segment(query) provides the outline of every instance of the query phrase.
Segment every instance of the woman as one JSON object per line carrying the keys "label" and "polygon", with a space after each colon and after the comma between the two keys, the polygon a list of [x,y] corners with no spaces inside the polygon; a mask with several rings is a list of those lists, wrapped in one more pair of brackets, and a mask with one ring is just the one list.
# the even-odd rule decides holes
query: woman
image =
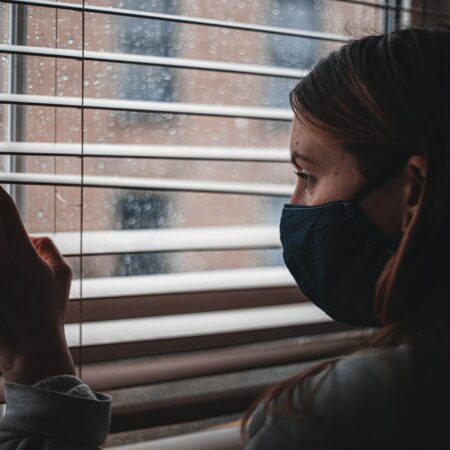
{"label": "woman", "polygon": [[[280,234],[285,264],[305,294],[336,321],[378,327],[377,332],[352,354],[326,361],[270,389],[245,413],[242,423],[245,450],[302,449],[450,448],[444,405],[450,400],[446,380],[450,372],[450,230],[450,31],[410,28],[388,34],[354,39],[319,61],[290,94],[295,117],[291,136],[291,157],[299,179],[290,202],[282,210]],[[47,239],[29,239],[11,200],[3,191],[0,195],[2,266],[1,288],[6,294],[1,305],[0,368],[5,375],[6,415],[0,422],[0,448],[40,449],[96,448],[108,435],[110,397],[92,391],[76,376],[62,329],[72,273],[54,245]],[[41,361],[51,361],[44,368]]]}

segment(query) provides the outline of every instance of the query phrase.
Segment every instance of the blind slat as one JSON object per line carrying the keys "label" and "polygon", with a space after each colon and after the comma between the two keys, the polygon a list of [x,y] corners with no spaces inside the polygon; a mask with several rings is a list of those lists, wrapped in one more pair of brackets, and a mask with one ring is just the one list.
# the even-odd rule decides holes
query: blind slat
{"label": "blind slat", "polygon": [[[179,338],[212,334],[236,332],[278,327],[310,324],[330,321],[329,317],[321,310],[311,303],[304,303],[225,311],[221,311],[132,319],[97,322],[91,322],[83,324],[83,346],[115,344],[129,342]],[[79,324],[66,324],[65,329],[68,345],[73,347],[79,345]]]}
{"label": "blind slat", "polygon": [[239,106],[230,106],[202,104],[193,103],[144,101],[100,98],[85,98],[82,104],[82,97],[64,97],[37,95],[13,94],[0,94],[0,103],[14,104],[28,106],[34,106],[65,107],[104,110],[112,110],[129,111],[153,113],[167,113],[240,118],[259,119],[279,121],[291,121],[293,117],[292,111],[284,108]]}
{"label": "blind slat", "polygon": [[117,177],[82,175],[59,175],[32,173],[0,173],[0,183],[7,184],[16,184],[83,187],[128,189],[139,190],[157,190],[191,192],[220,193],[231,194],[272,196],[279,197],[286,197],[292,195],[293,186],[285,184],[263,183],[227,182],[172,179],[164,179],[137,177]]}
{"label": "blind slat", "polygon": [[[83,150],[83,157],[141,158],[176,159],[189,159],[235,161],[274,162],[289,162],[290,158],[289,149],[282,147],[242,147],[178,145],[109,144],[85,144]],[[52,142],[0,142],[0,154],[64,156],[81,156],[81,144],[56,143]]]}
{"label": "blind slat", "polygon": [[[198,227],[163,229],[137,230],[83,231],[82,251],[84,255],[118,254],[123,253],[154,252],[189,251],[222,250],[280,248],[279,233],[278,228],[274,226],[255,225],[253,226],[208,227]],[[51,237],[65,256],[78,256],[80,252],[80,232],[61,232],[57,233],[47,232],[41,234]]]}
{"label": "blind slat", "polygon": [[119,365],[115,363],[90,364],[83,368],[84,377],[90,385],[98,389],[116,389],[134,385],[141,385],[178,380],[217,374],[222,374],[280,365],[297,363],[321,357],[332,357],[359,343],[369,334],[368,330],[360,329],[327,333],[323,336],[305,337],[294,339],[285,339],[268,345],[254,344],[210,351],[198,351],[195,356],[174,355],[157,361],[153,359],[131,362]]}
{"label": "blind slat", "polygon": [[[374,1],[366,0],[334,0],[339,2],[362,6],[384,10],[386,11],[386,14],[390,12],[413,13],[419,15],[427,15],[445,17],[449,17],[449,15],[437,10],[430,9],[425,2],[425,6],[420,7],[420,6],[415,7],[411,6],[404,6],[402,1],[396,3],[398,4],[390,4],[386,1],[381,1],[378,3]],[[426,11],[423,11],[425,7]]]}
{"label": "blind slat", "polygon": [[[131,296],[153,295],[196,292],[206,292],[239,289],[286,287],[296,286],[295,280],[284,266],[274,266],[270,267],[259,267],[236,269],[216,270],[197,272],[189,272],[121,277],[83,278],[83,298],[113,298]],[[74,280],[71,288],[70,299],[80,299],[80,280]]]}
{"label": "blind slat", "polygon": [[[233,63],[214,61],[144,55],[105,52],[85,51],[83,60],[144,65],[153,65],[184,69],[207,70],[231,73],[238,73],[250,75],[288,78],[299,79],[305,76],[309,72],[306,70],[300,70],[282,67],[275,67],[252,64]],[[40,47],[24,46],[0,44],[0,53],[19,54],[17,55],[51,57],[73,59],[81,59],[83,55],[81,51],[77,50],[45,47]]]}

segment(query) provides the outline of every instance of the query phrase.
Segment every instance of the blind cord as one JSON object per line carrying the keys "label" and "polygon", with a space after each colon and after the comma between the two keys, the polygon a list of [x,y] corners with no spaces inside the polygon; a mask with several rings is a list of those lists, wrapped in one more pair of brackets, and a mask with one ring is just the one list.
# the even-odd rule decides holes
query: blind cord
{"label": "blind cord", "polygon": [[82,353],[83,347],[82,343],[83,333],[82,335],[83,327],[83,242],[84,210],[84,153],[85,131],[84,103],[85,95],[85,43],[85,0],[82,0],[82,14],[81,18],[82,22],[81,51],[81,162],[80,166],[81,174],[80,199],[80,268],[79,281],[80,291],[79,314],[80,321],[79,332],[79,377],[82,378]]}
{"label": "blind cord", "polygon": [[[53,228],[55,235],[57,231],[57,187],[55,184],[54,189],[54,208],[53,215],[54,213],[53,222]],[[58,63],[59,59],[55,57],[55,68],[54,72],[55,86],[55,98],[58,93]],[[55,49],[59,48],[58,47],[58,14],[59,10],[57,8],[55,11]],[[56,144],[58,140],[57,129],[57,108],[54,108],[54,143]],[[55,177],[57,174],[57,157],[55,154],[54,159],[54,171]]]}

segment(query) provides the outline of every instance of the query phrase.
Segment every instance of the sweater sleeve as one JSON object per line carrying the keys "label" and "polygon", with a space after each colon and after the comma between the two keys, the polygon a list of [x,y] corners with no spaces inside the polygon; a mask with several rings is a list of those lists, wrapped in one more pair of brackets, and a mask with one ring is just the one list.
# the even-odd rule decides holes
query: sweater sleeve
{"label": "sweater sleeve", "polygon": [[4,415],[0,422],[0,450],[98,450],[109,434],[112,396],[94,391],[78,377],[66,374],[49,377],[30,386],[12,382],[5,382],[4,386],[6,406]]}
{"label": "sweater sleeve", "polygon": [[[294,450],[309,450],[390,448],[391,437],[396,434],[395,425],[399,402],[399,392],[404,374],[406,349],[402,346],[394,349],[364,349],[344,357],[333,366],[328,374],[323,371],[306,379],[302,385],[296,385],[293,394],[295,410],[293,414],[282,414],[278,408],[273,409],[274,405],[281,407],[286,406],[286,390],[275,400],[270,402],[267,419],[263,415],[263,407],[266,401],[260,403],[250,418],[249,429],[249,438],[243,450],[269,450],[273,449]],[[309,409],[303,414],[298,413],[305,400],[315,390]]]}

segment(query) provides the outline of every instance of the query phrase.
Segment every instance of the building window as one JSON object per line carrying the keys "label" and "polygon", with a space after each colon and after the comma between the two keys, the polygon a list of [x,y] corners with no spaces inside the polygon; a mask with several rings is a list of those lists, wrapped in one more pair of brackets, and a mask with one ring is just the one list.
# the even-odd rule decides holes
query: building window
{"label": "building window", "polygon": [[[303,70],[310,69],[319,56],[321,42],[316,39],[309,39],[275,34],[270,36],[269,51],[272,65]],[[314,5],[315,1],[307,0],[273,0],[270,5],[270,20],[272,26],[284,28],[301,29],[311,31],[321,31],[321,24],[320,13]],[[298,81],[294,79],[269,77],[267,81],[267,104],[273,107],[289,108],[288,94]]]}
{"label": "building window", "polygon": [[[123,230],[161,228],[167,213],[167,208],[168,202],[165,193],[150,192],[128,191],[122,198],[118,207],[118,212],[120,216],[121,225]],[[165,273],[169,272],[168,268],[169,262],[167,257],[167,253],[139,253],[137,254],[123,254],[120,256],[118,268],[119,275],[124,276],[144,275]]]}
{"label": "building window", "polygon": [[[175,23],[168,21],[127,17],[121,17],[119,23],[119,48],[121,52],[128,54],[136,54],[166,57],[173,56],[174,48]],[[124,64],[120,73],[120,86],[123,97],[128,100],[151,101],[159,102],[174,101],[174,71],[170,67],[137,65],[133,64]],[[160,2],[149,1],[139,4],[134,0],[126,0],[122,7],[128,9],[136,9],[153,12],[176,14],[175,2],[171,0]],[[133,112],[127,112],[125,116],[133,121],[151,120],[156,115]]]}

